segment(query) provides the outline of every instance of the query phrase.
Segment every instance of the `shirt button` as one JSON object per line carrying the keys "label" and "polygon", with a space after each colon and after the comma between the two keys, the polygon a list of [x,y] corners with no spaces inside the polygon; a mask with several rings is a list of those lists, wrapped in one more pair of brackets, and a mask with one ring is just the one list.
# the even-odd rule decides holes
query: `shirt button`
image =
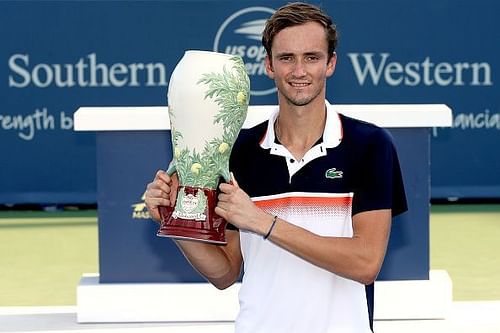
{"label": "shirt button", "polygon": [[290,159],[290,163],[294,163],[296,161],[294,159]]}

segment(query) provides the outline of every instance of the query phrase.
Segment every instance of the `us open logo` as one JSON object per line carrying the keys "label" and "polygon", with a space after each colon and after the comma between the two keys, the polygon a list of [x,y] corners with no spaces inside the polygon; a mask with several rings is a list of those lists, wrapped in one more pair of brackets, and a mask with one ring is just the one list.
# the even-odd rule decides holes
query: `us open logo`
{"label": "us open logo", "polygon": [[223,23],[218,30],[214,42],[213,51],[217,52],[221,52],[234,55],[238,55],[242,57],[251,80],[251,95],[258,96],[262,96],[271,94],[275,92],[276,88],[273,81],[266,76],[265,67],[265,60],[266,52],[264,48],[261,44],[262,33],[264,29],[266,21],[276,10],[265,7],[249,7],[240,10],[228,17]]}

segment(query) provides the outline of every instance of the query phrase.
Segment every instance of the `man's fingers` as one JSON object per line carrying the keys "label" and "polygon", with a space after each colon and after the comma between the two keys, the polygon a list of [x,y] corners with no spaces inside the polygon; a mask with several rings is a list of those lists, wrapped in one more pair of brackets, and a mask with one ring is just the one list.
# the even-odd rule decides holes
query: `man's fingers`
{"label": "man's fingers", "polygon": [[154,181],[158,180],[169,185],[169,186],[178,185],[179,183],[177,172],[175,172],[170,176],[163,170],[158,170],[155,176],[155,177]]}
{"label": "man's fingers", "polygon": [[176,174],[169,176],[166,172],[162,170],[158,170],[153,181],[147,185],[146,189],[145,198],[145,202],[148,209],[153,210],[157,209],[158,206],[173,206],[175,203],[178,185],[178,178]]}
{"label": "man's fingers", "polygon": [[150,209],[157,209],[158,206],[170,206],[171,201],[170,200],[169,198],[154,197],[154,198],[149,197],[145,202],[146,206]]}
{"label": "man's fingers", "polygon": [[155,176],[155,180],[158,179],[159,179],[166,183],[170,183],[171,179],[171,177],[163,170],[158,170]]}
{"label": "man's fingers", "polygon": [[232,191],[235,187],[234,185],[226,183],[221,183],[219,186],[220,192],[228,194],[232,192]]}
{"label": "man's fingers", "polygon": [[170,187],[164,183],[159,181],[155,181],[153,182],[148,184],[146,188],[145,198],[154,198],[159,197],[168,198],[171,191]]}
{"label": "man's fingers", "polygon": [[217,203],[217,207],[221,208],[226,211],[229,209],[230,205],[229,203],[223,201],[220,201]]}
{"label": "man's fingers", "polygon": [[227,212],[225,210],[218,206],[216,206],[214,212],[221,217],[227,220]]}
{"label": "man's fingers", "polygon": [[148,184],[147,189],[147,196],[152,197],[150,198],[160,197],[169,199],[169,202],[172,206],[175,205],[177,194],[177,190],[179,186],[179,180],[176,172],[170,176],[163,170],[158,170],[152,183]]}

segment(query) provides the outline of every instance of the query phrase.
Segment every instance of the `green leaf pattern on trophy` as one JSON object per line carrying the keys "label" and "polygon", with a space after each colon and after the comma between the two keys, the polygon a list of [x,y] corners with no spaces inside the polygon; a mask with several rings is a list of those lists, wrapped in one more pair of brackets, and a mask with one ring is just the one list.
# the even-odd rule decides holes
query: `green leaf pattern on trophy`
{"label": "green leaf pattern on trophy", "polygon": [[204,97],[213,99],[219,105],[219,112],[214,118],[214,124],[222,123],[223,129],[222,137],[213,138],[206,143],[201,154],[194,151],[190,152],[187,148],[180,150],[177,144],[178,140],[182,138],[181,134],[172,129],[172,141],[174,145],[174,155],[181,184],[190,184],[191,186],[216,189],[220,175],[229,175],[229,158],[233,144],[245,120],[249,102],[250,82],[241,57],[236,56],[229,58],[233,63],[231,71],[224,66],[222,73],[205,73],[197,83],[209,85]]}
{"label": "green leaf pattern on trophy", "polygon": [[193,209],[192,213],[195,214],[203,214],[205,211],[207,204],[208,199],[202,190],[199,190],[196,195],[197,200],[198,198],[198,202],[197,206]]}
{"label": "green leaf pattern on trophy", "polygon": [[[182,133],[176,130],[177,129],[173,126],[173,122],[171,120],[171,140],[173,144],[173,148],[174,160],[180,159],[179,158],[181,154],[181,150],[179,148],[179,140],[183,138]],[[170,105],[168,108],[169,116],[172,120],[175,116],[174,111],[172,106]]]}

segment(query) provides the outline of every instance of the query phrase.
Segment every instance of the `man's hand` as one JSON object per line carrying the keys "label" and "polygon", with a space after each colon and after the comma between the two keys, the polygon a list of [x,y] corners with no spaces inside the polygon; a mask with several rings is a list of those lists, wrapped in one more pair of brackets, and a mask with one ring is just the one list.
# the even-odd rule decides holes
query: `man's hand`
{"label": "man's hand", "polygon": [[147,185],[145,196],[145,204],[152,218],[156,221],[160,221],[159,206],[174,206],[176,198],[177,190],[179,183],[178,178],[176,173],[171,176],[173,177],[168,176],[164,170],[158,170],[153,181]]}
{"label": "man's hand", "polygon": [[239,186],[235,179],[233,174],[231,174],[231,184],[224,183],[220,184],[219,188],[221,192],[218,197],[218,203],[215,209],[215,213],[222,217],[229,222],[241,230],[247,230],[262,235],[266,234],[272,221],[273,217],[259,208],[252,202],[250,198]]}
{"label": "man's hand", "polygon": [[[242,258],[240,250],[239,233],[233,230],[226,230],[227,246],[217,246],[200,242],[196,242],[184,240],[175,240],[175,242],[192,265],[206,278],[219,289],[223,289],[233,284],[239,277],[242,264]],[[159,170],[156,174],[154,180],[147,185],[145,197],[145,204],[152,218],[157,221],[161,220],[158,207],[162,206],[173,207],[175,204],[179,182],[176,172],[172,176],[168,176],[165,171]]]}

